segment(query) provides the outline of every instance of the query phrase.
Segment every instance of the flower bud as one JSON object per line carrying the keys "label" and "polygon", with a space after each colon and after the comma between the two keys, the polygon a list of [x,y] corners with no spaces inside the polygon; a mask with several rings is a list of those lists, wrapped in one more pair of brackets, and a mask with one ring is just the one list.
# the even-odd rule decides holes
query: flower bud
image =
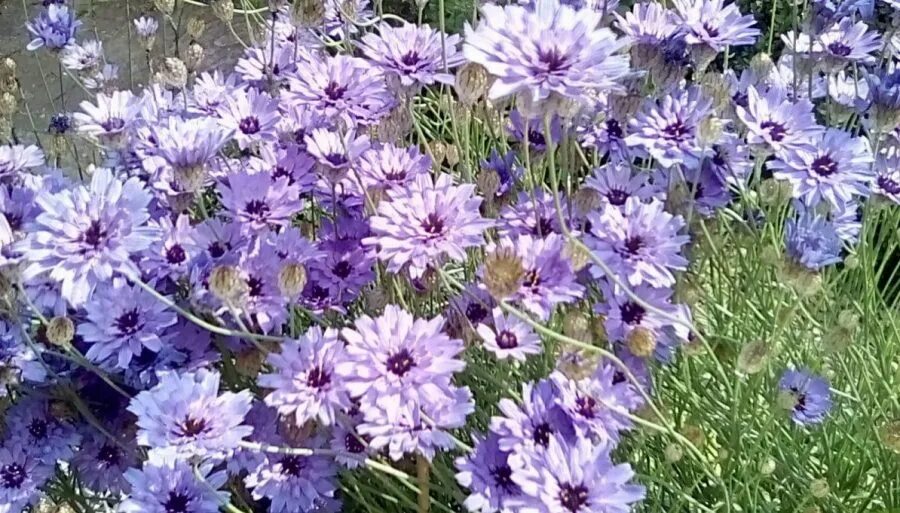
{"label": "flower bud", "polygon": [[653,332],[643,327],[637,327],[631,331],[627,337],[626,344],[631,353],[636,356],[644,358],[649,357],[654,353],[657,345],[657,338]]}
{"label": "flower bud", "polygon": [[591,340],[590,331],[590,322],[586,315],[575,309],[567,311],[563,318],[562,325],[563,334],[567,337],[587,343]]}
{"label": "flower bud", "polygon": [[750,61],[749,66],[752,73],[761,80],[765,80],[772,72],[775,68],[775,65],[768,53],[762,52],[755,55]]}
{"label": "flower bud", "polygon": [[569,261],[572,268],[575,272],[578,272],[585,268],[591,262],[589,250],[573,241],[567,240],[563,249],[563,254]]}
{"label": "flower bud", "polygon": [[443,162],[445,161],[447,152],[447,147],[445,143],[441,141],[432,141],[429,145],[434,160],[432,164],[435,169],[439,171]]}
{"label": "flower bud", "polygon": [[886,448],[900,455],[900,420],[894,420],[883,425],[879,430],[879,438]]}
{"label": "flower bud", "polygon": [[475,63],[468,63],[458,69],[456,75],[455,88],[461,104],[470,106],[474,104],[487,93],[488,87],[488,74],[484,67]]}
{"label": "flower bud", "polygon": [[234,14],[234,9],[233,0],[214,0],[211,5],[213,14],[219,20],[228,24],[232,22]]}
{"label": "flower bud", "polygon": [[302,292],[307,282],[307,272],[303,265],[294,263],[289,263],[282,266],[278,276],[278,286],[283,295],[289,297],[298,297]]}
{"label": "flower bud", "polygon": [[737,369],[744,374],[754,374],[759,372],[764,369],[767,362],[770,350],[768,344],[762,340],[756,340],[747,344],[742,347],[737,359]]}
{"label": "flower bud", "polygon": [[161,13],[167,16],[173,14],[175,4],[175,0],[153,0],[153,3],[156,9]]}
{"label": "flower bud", "polygon": [[501,247],[486,256],[484,264],[484,283],[491,295],[497,300],[502,300],[512,295],[520,289],[525,274],[525,270],[521,259],[512,248]]}
{"label": "flower bud", "polygon": [[0,115],[11,117],[17,111],[18,103],[16,96],[9,92],[3,92],[0,96]]}
{"label": "flower bud", "polygon": [[235,356],[234,368],[241,376],[254,377],[260,372],[263,363],[265,359],[265,355],[255,347],[250,347],[237,353]]}
{"label": "flower bud", "polygon": [[447,144],[445,147],[445,157],[447,164],[451,167],[456,166],[460,161],[459,149],[456,145],[452,144]]}
{"label": "flower bud", "polygon": [[591,351],[590,352],[581,350],[563,349],[556,359],[556,369],[571,380],[578,380],[590,377],[594,372],[599,364],[600,358],[599,353]]}
{"label": "flower bud", "polygon": [[291,17],[294,24],[299,27],[315,27],[319,25],[323,22],[325,15],[325,5],[323,0],[294,0],[291,10]]}
{"label": "flower bud", "polygon": [[162,79],[165,84],[171,87],[181,89],[186,85],[188,77],[188,69],[184,62],[180,59],[173,57],[164,59],[164,68],[161,72]]}
{"label": "flower bud", "polygon": [[606,317],[596,313],[591,319],[591,333],[593,337],[593,341],[595,345],[606,345],[608,342],[608,336],[605,325]]}
{"label": "flower bud", "polygon": [[192,72],[197,70],[205,54],[204,48],[198,43],[194,42],[189,45],[185,54],[185,65],[188,71]]}
{"label": "flower bud", "polygon": [[375,287],[377,288],[366,289],[362,294],[363,305],[366,312],[371,315],[383,310],[389,300],[383,289]]}
{"label": "flower bud", "polygon": [[247,286],[241,275],[240,271],[235,266],[222,265],[214,268],[211,272],[208,279],[208,287],[211,293],[220,300],[226,303],[235,303],[247,290]]}
{"label": "flower bud", "polygon": [[760,465],[759,470],[760,474],[764,476],[768,476],[772,474],[776,469],[776,464],[775,460],[771,458],[766,458]]}
{"label": "flower bud", "polygon": [[664,453],[666,461],[671,464],[680,461],[683,457],[683,449],[678,444],[671,443],[664,448]]}
{"label": "flower bud", "polygon": [[17,70],[17,65],[14,59],[8,57],[0,61],[0,77],[4,78],[8,78],[15,77]]}
{"label": "flower bud", "polygon": [[705,445],[706,439],[705,433],[698,425],[688,424],[681,429],[681,434],[691,442],[696,448],[701,448]]}
{"label": "flower bud", "polygon": [[824,479],[815,479],[810,484],[810,493],[814,498],[821,499],[829,495],[830,489],[828,482]]}
{"label": "flower bud", "polygon": [[70,318],[63,316],[58,316],[50,320],[47,326],[45,334],[48,341],[53,344],[59,346],[68,346],[74,338],[75,332],[75,326]]}
{"label": "flower bud", "polygon": [[494,198],[500,187],[500,178],[497,172],[491,169],[485,169],[478,173],[476,180],[476,185],[480,193],[486,198]]}
{"label": "flower bud", "polygon": [[584,216],[591,212],[599,209],[603,203],[603,196],[595,189],[588,187],[582,187],[573,195],[573,205],[577,215]]}
{"label": "flower bud", "polygon": [[188,20],[186,28],[187,34],[194,40],[199,40],[205,31],[206,27],[206,22],[201,18],[197,17],[193,17]]}

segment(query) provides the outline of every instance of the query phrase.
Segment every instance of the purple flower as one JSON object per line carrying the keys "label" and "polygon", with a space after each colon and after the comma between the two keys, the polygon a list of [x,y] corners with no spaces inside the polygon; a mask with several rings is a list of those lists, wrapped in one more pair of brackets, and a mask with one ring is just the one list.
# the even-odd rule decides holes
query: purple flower
{"label": "purple flower", "polygon": [[266,404],[277,409],[280,414],[295,416],[295,425],[300,426],[314,418],[323,425],[334,425],[336,413],[351,404],[348,394],[335,373],[335,367],[343,358],[344,348],[336,330],[328,329],[323,332],[320,327],[312,327],[298,340],[289,340],[282,343],[280,352],[268,354],[267,363],[273,367],[273,373],[260,375],[258,382],[260,386],[274,389],[265,399]]}
{"label": "purple flower", "polygon": [[179,374],[174,372],[163,374],[158,384],[148,391],[141,392],[131,400],[128,410],[137,416],[137,443],[152,449],[167,450],[182,457],[199,456],[219,458],[235,450],[241,440],[251,434],[253,428],[242,423],[251,406],[252,394],[248,389],[238,393],[226,392],[219,395],[220,375],[216,372],[202,369],[196,372]]}
{"label": "purple flower", "polygon": [[269,175],[262,173],[253,174],[244,171],[228,175],[228,183],[220,188],[222,205],[226,208],[234,219],[242,224],[245,232],[249,234],[266,228],[271,225],[282,226],[289,226],[293,216],[301,210],[303,205],[299,197],[299,188],[295,185],[289,185],[288,180],[283,178],[273,182]]}
{"label": "purple flower", "polygon": [[[285,513],[299,511],[340,511],[335,496],[338,488],[337,475],[338,468],[333,459],[318,455],[307,456],[276,454],[267,454],[266,461],[246,477],[245,484],[252,492],[254,499],[259,500],[266,498],[270,500],[268,511],[272,513]],[[308,440],[314,448],[321,444],[320,440]]]}
{"label": "purple flower", "polygon": [[476,439],[474,451],[470,455],[457,458],[455,462],[458,472],[455,476],[459,484],[469,489],[470,493],[464,502],[464,506],[470,511],[478,513],[493,513],[497,511],[512,511],[521,495],[521,489],[512,480],[512,470],[509,464],[510,452],[499,449],[499,436],[490,432],[481,440]]}
{"label": "purple flower", "polygon": [[333,184],[340,182],[346,175],[351,166],[370,146],[370,141],[367,135],[361,135],[357,137],[354,131],[349,130],[342,134],[338,132],[322,128],[317,128],[305,136],[305,143],[308,153],[318,161],[320,172]]}
{"label": "purple flower", "polygon": [[70,11],[67,5],[51,4],[34,19],[25,25],[33,38],[27,46],[28,51],[32,51],[42,47],[55,51],[65,48],[74,40],[77,28],[83,23],[75,18],[75,13]]}
{"label": "purple flower", "polygon": [[755,27],[756,21],[752,15],[741,15],[737,3],[724,5],[724,0],[674,0],[673,4],[686,33],[686,42],[693,45],[706,45],[717,53],[722,51],[729,46],[752,45],[761,32]]}
{"label": "purple flower", "polygon": [[704,171],[711,171],[718,178],[720,182],[740,189],[744,187],[753,170],[754,162],[750,156],[748,147],[741,138],[730,132],[724,132],[718,142],[712,146],[713,154],[711,158],[706,159],[703,163]]}
{"label": "purple flower", "polygon": [[129,274],[137,271],[130,257],[150,246],[155,238],[155,230],[144,225],[150,217],[147,210],[151,197],[136,177],[122,183],[109,170],[101,168],[95,171],[89,187],[81,186],[56,193],[41,192],[35,200],[42,210],[26,238],[18,246],[28,263],[23,274],[23,279],[28,280],[47,274],[52,281],[61,283],[61,294],[73,306],[83,305],[89,300],[97,284],[111,280],[114,275],[121,273]]}
{"label": "purple flower", "polygon": [[[281,433],[282,424],[276,410],[266,405],[260,400],[254,400],[250,410],[245,418],[247,424],[253,428],[251,442],[280,446],[287,444]],[[265,463],[268,457],[265,452],[259,451],[254,448],[245,447],[236,449],[227,462],[227,469],[230,475],[236,476],[253,472],[261,465]]]}
{"label": "purple flower", "polygon": [[542,350],[541,340],[529,325],[515,317],[504,315],[502,309],[495,308],[493,314],[493,327],[482,323],[477,326],[477,333],[482,338],[485,349],[492,353],[499,359],[504,360],[510,358],[522,362],[530,355],[540,354]]}
{"label": "purple flower", "polygon": [[11,325],[5,321],[0,320],[0,365],[6,370],[0,379],[0,397],[8,397],[8,389],[13,388],[21,381],[29,381],[35,383],[41,383],[45,381],[47,374],[46,370],[38,355],[22,337],[18,326]]}
{"label": "purple flower", "polygon": [[216,70],[211,72],[204,72],[195,79],[188,108],[189,112],[218,117],[219,109],[223,108],[236,89],[238,79],[235,74],[229,74],[224,77],[220,71]]}
{"label": "purple flower", "polygon": [[610,29],[598,27],[603,14],[592,9],[576,10],[555,0],[537,0],[534,10],[516,5],[501,7],[494,4],[486,4],[481,8],[482,18],[476,29],[466,25],[465,34],[464,55],[469,61],[482,65],[496,80],[488,93],[491,100],[521,93],[535,103],[545,100],[552,94],[575,100],[586,100],[589,94],[618,88],[618,82],[629,72],[628,57],[618,53],[624,46],[624,40],[617,39]]}
{"label": "purple flower", "polygon": [[[535,237],[544,237],[554,234],[562,234],[562,229],[559,224],[559,219],[552,196],[541,189],[532,192],[528,191],[523,191],[518,194],[517,200],[501,209],[498,230],[499,235],[503,237],[514,238],[521,235],[531,235]],[[566,200],[561,199],[564,205]]]}
{"label": "purple flower", "polygon": [[387,88],[382,72],[363,59],[341,55],[324,57],[314,56],[299,62],[296,75],[291,77],[289,90],[283,95],[293,104],[307,107],[316,113],[334,122],[342,120],[349,126],[372,124],[388,113],[395,103],[394,97]]}
{"label": "purple flower", "polygon": [[18,174],[22,173],[27,169],[38,167],[44,165],[44,155],[41,149],[33,145],[23,146],[25,145],[2,145],[0,148],[0,178],[16,178]]}
{"label": "purple flower", "polygon": [[86,74],[94,72],[101,68],[105,59],[101,40],[89,40],[81,44],[73,43],[64,48],[60,55],[60,61],[67,70],[84,72]]}
{"label": "purple flower", "polygon": [[35,504],[43,494],[40,489],[50,478],[54,471],[54,463],[44,463],[32,453],[15,444],[7,442],[0,449],[0,509],[10,512],[23,511],[28,505]]}
{"label": "purple flower", "polygon": [[492,310],[495,306],[495,302],[488,292],[473,282],[467,286],[461,293],[451,299],[446,313],[449,323],[449,332],[455,336],[469,340],[479,325],[484,324],[491,327],[493,323]]}
{"label": "purple flower", "polygon": [[265,46],[258,48],[252,47],[245,50],[243,56],[239,58],[235,66],[235,72],[239,74],[244,81],[255,85],[263,89],[267,86],[267,81],[271,77],[274,86],[283,87],[287,78],[292,75],[296,68],[295,59],[295,50],[293,45],[285,46],[276,44],[273,49],[267,36]]}
{"label": "purple flower", "polygon": [[484,171],[494,171],[499,179],[499,186],[495,194],[496,197],[500,197],[514,189],[524,172],[524,169],[516,163],[516,154],[512,149],[501,156],[495,148],[491,148],[491,153],[487,159],[481,161],[481,166]]}
{"label": "purple flower", "polygon": [[550,436],[547,451],[529,451],[518,453],[510,457],[510,464],[513,470],[512,480],[521,487],[523,493],[536,499],[535,510],[548,513],[628,513],[632,511],[632,505],[645,497],[645,490],[643,486],[629,483],[635,473],[628,464],[614,465],[610,457],[610,446],[606,444],[596,445],[584,437],[573,441],[557,436]]}
{"label": "purple flower", "polygon": [[712,101],[704,95],[699,87],[693,87],[673,95],[667,95],[660,101],[648,101],[629,124],[632,133],[626,137],[625,141],[629,146],[637,148],[656,160],[662,166],[667,168],[676,165],[696,166],[702,159],[709,156],[711,152],[710,148],[701,143],[699,139],[700,124],[712,112]]}
{"label": "purple flower", "polygon": [[793,102],[786,98],[782,90],[772,87],[762,97],[755,87],[751,86],[747,90],[748,103],[747,108],[736,106],[737,115],[748,129],[747,142],[752,145],[765,147],[769,152],[779,155],[786,151],[808,149],[813,144],[813,140],[821,134],[822,128],[816,124],[812,103],[804,99]]}
{"label": "purple flower", "polygon": [[128,435],[125,426],[117,425],[107,430],[116,437],[113,441],[105,434],[96,429],[87,428],[85,437],[78,451],[72,460],[72,464],[82,482],[95,492],[119,494],[128,490],[129,485],[125,477],[126,470],[137,465],[137,449],[133,435]]}
{"label": "purple flower", "polygon": [[327,250],[324,256],[311,261],[308,269],[312,279],[328,290],[330,295],[341,305],[347,305],[356,299],[364,287],[375,279],[374,267],[375,259],[362,248],[357,239],[355,248],[348,248],[341,244],[333,245],[327,243],[319,246]]}
{"label": "purple flower", "polygon": [[156,145],[155,154],[163,159],[174,170],[176,179],[185,191],[192,192],[203,186],[207,175],[205,168],[207,162],[213,158],[231,137],[231,133],[221,128],[217,122],[210,118],[195,118],[185,120],[174,116],[151,127]]}
{"label": "purple flower", "polygon": [[900,204],[900,151],[892,147],[879,153],[875,160],[874,169],[876,174],[872,188],[873,192],[882,195],[896,203]]}
{"label": "purple flower", "polygon": [[565,243],[564,237],[556,234],[551,234],[543,238],[536,238],[529,235],[521,235],[515,239],[501,239],[498,246],[490,249],[494,251],[504,247],[513,249],[521,260],[525,273],[518,291],[509,299],[521,302],[525,308],[543,320],[549,319],[555,307],[560,304],[573,302],[582,297],[585,288],[578,283],[570,261],[564,253]]}
{"label": "purple flower", "polygon": [[246,91],[241,89],[235,90],[218,109],[221,126],[233,135],[241,149],[248,148],[263,141],[274,140],[276,136],[276,128],[279,118],[278,103],[265,93],[261,93],[252,88]]}
{"label": "purple flower", "polygon": [[786,252],[794,261],[807,268],[816,271],[824,267],[840,262],[843,243],[835,225],[822,216],[812,210],[802,209],[796,218],[790,219],[785,223],[785,240]]}
{"label": "purple flower", "polygon": [[462,428],[466,423],[466,417],[476,410],[471,391],[466,387],[459,388],[450,386],[422,398],[418,401],[397,404],[387,401],[381,401],[374,407],[364,407],[364,419],[357,428],[358,432],[369,440],[369,447],[373,450],[387,450],[389,456],[396,461],[407,455],[419,453],[431,462],[437,450],[448,450],[454,447],[454,441],[448,430]]}
{"label": "purple flower", "polygon": [[438,316],[430,320],[415,319],[413,315],[394,305],[387,305],[381,317],[375,318],[364,315],[356,320],[353,327],[343,329],[341,334],[347,342],[346,357],[335,366],[336,372],[352,396],[360,398],[364,409],[390,400],[395,404],[407,404],[411,402],[427,402],[429,398],[443,395],[450,386],[453,374],[465,368],[465,363],[457,358],[463,347],[461,340],[451,338],[442,332],[444,325],[444,317]]}
{"label": "purple flower", "polygon": [[[613,373],[609,372],[578,380],[572,380],[557,371],[550,375],[559,391],[559,403],[572,420],[577,432],[582,436],[603,443],[617,443],[620,437],[620,433],[631,428],[633,423],[627,418],[634,406],[632,389],[628,381],[615,381]],[[613,370],[606,366],[606,370]],[[603,368],[598,366],[598,371]]]}
{"label": "purple flower", "polygon": [[779,381],[779,390],[790,402],[791,419],[798,425],[808,425],[821,423],[832,408],[831,390],[828,381],[807,370],[786,370]]}
{"label": "purple flower", "polygon": [[172,335],[163,335],[164,330],[176,323],[176,315],[163,304],[139,287],[131,285],[122,279],[116,279],[110,284],[106,284],[99,289],[90,302],[85,305],[87,321],[78,325],[77,332],[90,347],[85,355],[90,360],[100,363],[110,359],[115,367],[125,370],[134,357],[141,354],[144,348],[158,353]]}
{"label": "purple flower", "polygon": [[367,34],[362,37],[360,45],[365,55],[388,75],[398,77],[401,85],[405,87],[430,85],[436,82],[451,85],[455,78],[445,70],[458,66],[465,61],[458,49],[460,37],[454,34],[445,36],[427,25],[416,25],[407,22],[397,28],[384,23],[379,26],[379,34]]}
{"label": "purple flower", "polygon": [[818,37],[812,38],[804,34],[800,34],[796,47],[797,53],[809,53],[811,58],[820,59],[824,58],[826,63],[831,63],[835,66],[843,67],[847,62],[855,62],[865,64],[872,64],[876,62],[876,57],[871,54],[881,51],[882,45],[881,37],[877,31],[869,31],[867,25],[861,21],[854,22],[854,18],[848,17],[841,20]]}
{"label": "purple flower", "polygon": [[442,173],[433,181],[429,175],[421,175],[407,188],[389,192],[389,199],[379,203],[377,214],[369,218],[373,236],[363,239],[363,244],[373,247],[378,258],[387,263],[387,269],[392,272],[400,272],[406,265],[412,278],[420,278],[428,267],[441,265],[445,257],[455,261],[466,260],[466,249],[482,245],[484,231],[492,225],[491,221],[482,217],[478,211],[483,199],[475,195],[475,186],[471,184],[454,185],[451,175]]}
{"label": "purple flower", "polygon": [[53,466],[57,460],[68,460],[73,454],[74,448],[79,444],[81,437],[72,425],[65,421],[57,418],[51,410],[49,400],[32,396],[26,396],[9,409],[6,413],[6,428],[7,438],[3,445],[11,447],[20,447],[46,464]]}
{"label": "purple flower", "polygon": [[663,193],[650,183],[650,175],[642,171],[634,172],[630,163],[619,161],[611,161],[595,169],[590,177],[586,178],[584,185],[600,193],[605,204],[621,208],[625,206],[629,198],[635,198],[641,201],[647,201],[654,197],[658,198]]}
{"label": "purple flower", "polygon": [[138,36],[142,38],[149,38],[155,36],[158,29],[158,23],[153,17],[142,16],[133,20],[134,26]]}
{"label": "purple flower", "polygon": [[656,47],[663,41],[676,33],[679,29],[675,13],[656,2],[637,2],[632,5],[631,10],[623,15],[614,12],[617,28],[630,38],[633,45],[638,46],[642,45],[650,47]]}
{"label": "purple flower", "polygon": [[560,397],[558,389],[551,380],[546,379],[535,383],[528,382],[523,385],[522,392],[523,403],[520,405],[505,397],[499,401],[498,408],[503,415],[491,418],[490,430],[499,436],[498,445],[502,451],[542,450],[547,448],[551,437],[560,436],[568,440],[574,440],[576,435],[572,420],[559,404]]}
{"label": "purple flower", "polygon": [[768,164],[774,171],[774,177],[789,181],[793,189],[793,195],[801,200],[807,205],[813,206],[824,200],[836,207],[853,199],[855,195],[869,196],[869,184],[873,181],[872,168],[873,156],[867,139],[863,137],[853,137],[850,133],[837,129],[828,129],[807,149],[800,149],[787,152]]}
{"label": "purple flower", "polygon": [[151,225],[156,225],[160,233],[165,235],[157,240],[153,244],[144,254],[144,258],[140,263],[141,269],[151,275],[161,279],[168,277],[174,280],[187,275],[192,264],[203,248],[196,243],[195,236],[195,228],[190,225],[190,217],[186,215],[179,215],[174,223],[169,217],[162,217],[156,224],[151,221]]}
{"label": "purple flower", "polygon": [[[592,213],[589,217],[592,227],[587,244],[614,273],[623,277],[630,285],[635,286],[646,283],[656,287],[666,287],[675,284],[674,271],[685,270],[689,261],[681,254],[681,247],[689,241],[689,236],[680,233],[685,225],[683,218],[665,212],[663,203],[657,200],[645,203],[636,198],[628,198],[623,209],[609,204],[599,213]],[[602,277],[606,273],[596,265],[591,270],[596,277]]]}
{"label": "purple flower", "polygon": [[100,142],[114,148],[123,146],[129,132],[140,114],[141,102],[129,91],[115,91],[110,95],[103,93],[97,93],[95,105],[88,101],[81,102],[80,107],[84,112],[77,112],[72,115],[79,131],[95,138]]}
{"label": "purple flower", "polygon": [[602,120],[585,127],[580,128],[581,140],[582,145],[588,148],[594,148],[601,154],[608,154],[611,159],[616,160],[626,160],[630,159],[628,146],[625,141],[627,124],[624,126],[619,120],[609,116],[604,113]]}
{"label": "purple flower", "polygon": [[388,143],[368,150],[358,159],[355,170],[363,190],[359,194],[363,194],[373,189],[387,192],[400,188],[404,188],[416,180],[418,176],[428,174],[431,169],[431,159],[426,155],[421,154],[417,147],[401,148]]}
{"label": "purple flower", "polygon": [[303,149],[298,144],[290,143],[283,148],[276,148],[264,147],[260,158],[251,160],[251,168],[258,172],[267,172],[274,182],[283,177],[287,179],[289,185],[297,185],[302,195],[312,191],[317,178],[315,172],[315,160]]}
{"label": "purple flower", "polygon": [[194,467],[187,461],[179,459],[171,454],[155,454],[151,452],[149,457],[140,470],[133,468],[126,471],[124,476],[130,485],[130,494],[119,506],[118,510],[122,513],[170,513],[179,512],[202,513],[217,513],[221,505],[228,501],[228,492],[217,491],[225,485],[227,477],[224,471],[213,472],[213,464],[203,463]]}
{"label": "purple flower", "polygon": [[549,144],[558,144],[561,140],[563,131],[561,119],[555,115],[551,117],[550,124],[550,134],[545,133],[545,126],[543,118],[539,116],[528,118],[524,117],[518,110],[514,110],[509,114],[510,122],[508,128],[509,133],[518,143],[527,143],[530,152],[543,153],[547,148]]}
{"label": "purple flower", "polygon": [[342,453],[334,457],[336,461],[345,468],[350,469],[354,469],[360,467],[364,462],[364,458],[368,457],[371,452],[368,442],[368,438],[361,435],[356,431],[355,418],[344,422],[335,424],[332,430],[332,438],[330,444],[331,450]]}

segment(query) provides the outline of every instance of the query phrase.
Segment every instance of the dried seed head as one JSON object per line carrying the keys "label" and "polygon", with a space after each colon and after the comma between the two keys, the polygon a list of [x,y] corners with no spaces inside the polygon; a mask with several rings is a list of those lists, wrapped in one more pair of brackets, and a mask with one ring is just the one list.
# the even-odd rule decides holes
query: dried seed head
{"label": "dried seed head", "polygon": [[204,48],[198,43],[194,42],[189,45],[186,52],[184,64],[189,72],[192,72],[197,70],[205,54]]}
{"label": "dried seed head", "polygon": [[631,331],[627,337],[626,344],[631,353],[636,356],[644,358],[649,357],[654,353],[657,345],[657,338],[653,332],[643,327],[638,327]]}
{"label": "dried seed head", "polygon": [[570,379],[574,380],[578,380],[590,377],[597,368],[600,361],[600,355],[596,352],[589,352],[581,350],[575,350],[562,348],[561,352],[557,356],[556,369]]}
{"label": "dried seed head", "polygon": [[711,147],[718,142],[721,138],[726,122],[718,118],[710,116],[703,120],[700,124],[698,134],[698,140],[702,147]]}
{"label": "dried seed head", "polygon": [[205,31],[206,27],[206,22],[202,19],[198,17],[193,17],[188,20],[186,28],[187,34],[194,40],[199,40]]}
{"label": "dried seed head", "polygon": [[170,87],[181,89],[186,85],[188,78],[188,70],[186,64],[180,59],[175,57],[165,58],[163,69],[161,71],[163,82]]}
{"label": "dried seed head", "polygon": [[706,437],[704,432],[701,427],[691,424],[687,424],[681,429],[681,434],[691,442],[695,446],[698,448],[702,448],[706,442]]}
{"label": "dried seed head", "polygon": [[59,346],[66,346],[70,344],[74,337],[75,333],[75,326],[70,318],[63,316],[59,316],[51,319],[47,325],[45,334],[48,341],[53,344]]}
{"label": "dried seed head", "polygon": [[585,216],[589,213],[598,209],[602,206],[603,198],[599,191],[589,187],[582,187],[573,195],[573,205],[577,214],[581,216]]}
{"label": "dried seed head", "polygon": [[679,461],[683,458],[683,449],[678,445],[673,443],[669,443],[664,450],[665,459],[669,463],[675,463]]}
{"label": "dried seed head", "polygon": [[600,314],[595,314],[591,319],[591,331],[595,345],[606,345],[608,342],[608,336],[605,325],[606,317]]}
{"label": "dried seed head", "polygon": [[469,106],[473,105],[477,102],[487,93],[488,87],[488,74],[484,67],[478,64],[472,63],[468,63],[457,70],[455,84],[455,88],[461,104]]}
{"label": "dried seed head", "polygon": [[486,198],[493,198],[496,194],[500,187],[500,178],[497,172],[491,169],[482,169],[479,173],[476,179],[476,185],[480,193]]}
{"label": "dried seed head", "polygon": [[498,300],[503,300],[517,292],[521,286],[525,271],[522,260],[512,248],[502,247],[486,256],[484,264],[484,283],[492,297]]}
{"label": "dried seed head", "polygon": [[849,331],[855,331],[859,326],[860,318],[856,311],[851,309],[846,309],[839,312],[837,323],[840,327]]}
{"label": "dried seed head", "polygon": [[447,151],[447,147],[445,143],[441,141],[434,141],[429,144],[434,160],[432,163],[435,169],[439,170],[446,158]]}
{"label": "dried seed head", "polygon": [[451,167],[456,166],[460,161],[459,148],[454,144],[447,144],[445,147],[445,157],[447,164]]}
{"label": "dried seed head", "polygon": [[900,419],[897,420],[894,420],[883,425],[879,430],[879,438],[886,448],[900,455]]}
{"label": "dried seed head", "polygon": [[302,292],[307,282],[307,271],[303,265],[294,263],[289,263],[282,266],[278,276],[278,286],[283,295],[289,297],[298,297]]}
{"label": "dried seed head", "polygon": [[325,17],[325,5],[323,0],[295,0],[292,6],[291,13],[292,20],[295,25],[299,27],[315,27],[321,25]]}
{"label": "dried seed head", "polygon": [[16,96],[9,92],[3,92],[0,96],[0,115],[11,117],[17,111],[18,103]]}
{"label": "dried seed head", "polygon": [[156,9],[161,13],[165,15],[170,15],[174,12],[175,0],[153,0],[153,3]]}
{"label": "dried seed head", "polygon": [[14,78],[16,74],[17,69],[17,65],[14,59],[10,57],[7,57],[0,61],[0,78]]}
{"label": "dried seed head", "polygon": [[591,335],[590,331],[591,327],[588,317],[578,310],[573,309],[566,312],[563,318],[563,334],[570,338],[588,343],[591,339]]}
{"label": "dried seed head", "polygon": [[375,135],[379,141],[384,142],[396,143],[408,135],[412,129],[412,119],[408,111],[405,107],[399,106],[390,111],[388,115],[379,122],[375,129]]}
{"label": "dried seed head", "polygon": [[736,366],[739,371],[746,374],[754,374],[759,372],[765,368],[770,352],[769,346],[764,340],[755,340],[743,346],[738,356]]}
{"label": "dried seed head", "polygon": [[388,295],[380,288],[376,287],[364,291],[362,295],[363,303],[366,313],[373,315],[383,310],[388,301]]}
{"label": "dried seed head", "polygon": [[768,77],[774,69],[775,65],[768,53],[762,52],[755,55],[751,60],[749,66],[754,75],[761,78]]}
{"label": "dried seed head", "polygon": [[563,249],[563,254],[569,261],[574,271],[578,272],[585,268],[591,262],[589,250],[576,242],[571,240],[567,240]]}
{"label": "dried seed head", "polygon": [[242,376],[253,377],[257,376],[261,369],[265,358],[265,354],[254,347],[250,347],[241,351],[235,355],[235,359],[234,366],[236,371]]}
{"label": "dried seed head", "polygon": [[211,272],[208,279],[208,287],[212,294],[222,301],[229,304],[236,304],[239,299],[247,292],[247,286],[245,281],[241,276],[240,272],[235,266],[221,265],[214,268]]}
{"label": "dried seed head", "polygon": [[820,499],[828,496],[830,492],[830,488],[827,480],[823,479],[815,479],[810,484],[810,494],[815,498]]}
{"label": "dried seed head", "polygon": [[214,16],[221,21],[229,24],[232,22],[234,15],[234,9],[233,0],[214,0],[211,5]]}

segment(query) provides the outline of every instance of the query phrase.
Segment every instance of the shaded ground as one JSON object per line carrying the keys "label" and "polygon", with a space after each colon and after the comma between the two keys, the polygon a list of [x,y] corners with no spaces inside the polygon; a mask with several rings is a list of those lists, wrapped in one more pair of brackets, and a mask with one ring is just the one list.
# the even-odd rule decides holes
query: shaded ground
{"label": "shaded ground", "polygon": [[[25,26],[26,20],[34,17],[42,7],[41,0],[0,0],[0,58],[12,57],[18,65],[18,79],[29,109],[20,105],[20,111],[14,121],[15,132],[24,140],[33,140],[36,134],[43,140],[51,115],[60,112],[78,110],[78,104],[90,96],[73,81],[65,76],[61,91],[56,57],[45,50],[29,52],[25,48],[31,38]],[[162,19],[149,0],[69,0],[67,4],[74,7],[83,23],[76,36],[78,41],[102,39],[107,61],[119,65],[119,88],[128,88],[133,82],[135,91],[148,82],[149,73],[146,55],[139,46],[131,24],[133,19],[141,15],[154,16],[161,24],[152,56],[160,61],[166,48],[168,57],[174,55],[174,30],[167,30],[164,42],[162,36]],[[209,8],[186,5],[183,16],[183,26],[194,15],[206,21],[207,29],[200,41],[206,51],[200,67],[204,69],[232,65],[242,50],[225,25],[214,18]],[[235,16],[235,25],[243,38],[245,34],[241,17]],[[129,27],[131,27],[131,65],[129,69]],[[182,43],[186,45],[186,36],[182,35]]]}

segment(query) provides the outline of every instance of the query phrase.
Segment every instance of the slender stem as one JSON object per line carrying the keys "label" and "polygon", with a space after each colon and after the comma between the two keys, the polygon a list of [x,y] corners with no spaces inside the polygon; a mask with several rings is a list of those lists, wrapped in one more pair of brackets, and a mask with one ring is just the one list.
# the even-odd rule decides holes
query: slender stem
{"label": "slender stem", "polygon": [[430,463],[421,453],[417,453],[416,458],[416,462],[417,480],[419,489],[418,496],[418,513],[429,513],[430,509]]}

